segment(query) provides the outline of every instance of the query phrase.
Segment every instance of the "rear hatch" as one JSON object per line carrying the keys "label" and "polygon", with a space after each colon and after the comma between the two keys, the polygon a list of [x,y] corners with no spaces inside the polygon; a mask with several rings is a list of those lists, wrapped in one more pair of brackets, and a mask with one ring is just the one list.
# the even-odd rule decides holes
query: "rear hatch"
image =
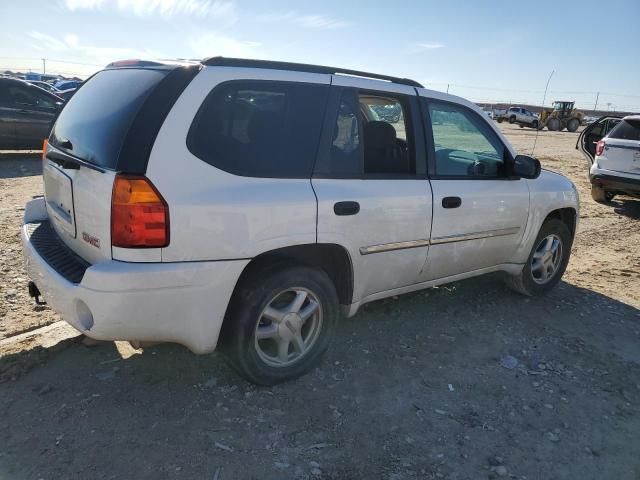
{"label": "rear hatch", "polygon": [[149,154],[157,133],[169,110],[195,72],[193,67],[163,67],[159,68],[117,68],[100,71],[84,83],[63,109],[53,127],[43,165],[44,188],[48,215],[53,227],[65,244],[90,264],[117,257],[113,255],[111,244],[111,204],[114,181],[117,173],[144,175]]}
{"label": "rear hatch", "polygon": [[611,131],[605,141],[604,151],[598,160],[599,166],[604,169],[610,170],[623,173],[629,173],[640,175],[640,115],[636,118],[625,118]]}

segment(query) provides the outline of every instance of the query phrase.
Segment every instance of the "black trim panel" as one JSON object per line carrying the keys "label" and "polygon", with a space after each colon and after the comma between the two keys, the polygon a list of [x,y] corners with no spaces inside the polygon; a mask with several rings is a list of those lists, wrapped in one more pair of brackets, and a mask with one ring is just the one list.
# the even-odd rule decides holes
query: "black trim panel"
{"label": "black trim panel", "polygon": [[127,133],[118,160],[118,170],[128,174],[142,175],[146,173],[149,157],[159,131],[167,116],[177,100],[187,86],[199,71],[200,66],[176,67],[157,85],[145,100]]}
{"label": "black trim panel", "polygon": [[58,236],[48,220],[46,220],[41,223],[31,223],[26,225],[26,232],[30,243],[43,260],[60,275],[68,281],[75,284],[80,284],[86,270],[90,265],[78,256],[66,246]]}

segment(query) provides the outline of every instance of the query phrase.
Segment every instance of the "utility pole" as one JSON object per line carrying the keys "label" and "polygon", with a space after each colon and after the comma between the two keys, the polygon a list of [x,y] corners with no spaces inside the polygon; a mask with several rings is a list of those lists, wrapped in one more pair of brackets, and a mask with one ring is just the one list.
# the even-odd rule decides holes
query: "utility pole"
{"label": "utility pole", "polygon": [[594,112],[597,111],[597,108],[599,96],[599,92],[597,92],[597,94],[594,108]]}
{"label": "utility pole", "polygon": [[447,84],[447,88],[446,92],[448,95],[449,91],[449,84]]}
{"label": "utility pole", "polygon": [[43,68],[43,74],[46,74],[46,59],[44,58],[42,58]]}

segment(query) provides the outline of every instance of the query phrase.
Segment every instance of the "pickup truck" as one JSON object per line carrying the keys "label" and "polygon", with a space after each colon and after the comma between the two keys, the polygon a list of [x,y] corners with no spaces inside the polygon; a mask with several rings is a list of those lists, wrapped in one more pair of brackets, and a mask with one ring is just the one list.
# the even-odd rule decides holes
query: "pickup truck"
{"label": "pickup truck", "polygon": [[505,120],[512,124],[514,123],[518,124],[522,128],[526,126],[537,129],[539,122],[537,115],[530,111],[521,107],[511,107],[504,111],[497,111],[496,114],[495,119],[500,123]]}

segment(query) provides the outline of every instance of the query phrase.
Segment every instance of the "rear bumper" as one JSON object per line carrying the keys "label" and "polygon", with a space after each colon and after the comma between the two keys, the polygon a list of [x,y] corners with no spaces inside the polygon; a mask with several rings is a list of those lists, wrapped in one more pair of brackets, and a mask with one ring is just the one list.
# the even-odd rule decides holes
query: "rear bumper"
{"label": "rear bumper", "polygon": [[[110,260],[89,266],[78,283],[74,283],[63,276],[40,255],[31,241],[29,224],[24,224],[21,233],[26,270],[48,304],[72,326],[89,337],[101,340],[115,340],[173,342],[183,344],[195,353],[209,353],[215,349],[228,303],[238,278],[249,260],[209,262],[155,263],[130,263]],[[27,205],[27,212],[39,211],[39,206]],[[31,216],[25,220],[38,221]],[[39,199],[29,203],[44,201]]]}
{"label": "rear bumper", "polygon": [[640,195],[640,175],[629,174],[629,176],[622,176],[620,173],[597,168],[594,163],[590,171],[590,180],[592,185],[596,185],[607,190],[623,192],[635,196]]}

